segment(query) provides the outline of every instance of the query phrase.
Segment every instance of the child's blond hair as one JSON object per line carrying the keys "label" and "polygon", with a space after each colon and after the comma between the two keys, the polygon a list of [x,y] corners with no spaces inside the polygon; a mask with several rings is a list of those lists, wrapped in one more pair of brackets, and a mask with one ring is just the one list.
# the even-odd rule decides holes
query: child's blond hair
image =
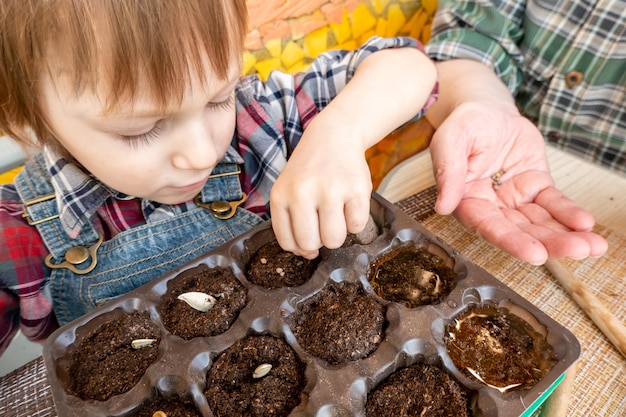
{"label": "child's blond hair", "polygon": [[111,110],[121,103],[132,103],[139,92],[139,76],[143,87],[147,86],[151,98],[164,107],[180,100],[192,77],[199,76],[203,82],[204,68],[207,64],[216,76],[225,79],[228,75],[229,65],[240,58],[246,33],[247,14],[245,0],[1,0],[0,5],[0,132],[11,136],[23,144],[41,145],[56,142],[42,114],[39,103],[40,81],[46,70],[54,77],[62,74],[77,95],[86,90],[99,94],[105,103],[105,109]]}

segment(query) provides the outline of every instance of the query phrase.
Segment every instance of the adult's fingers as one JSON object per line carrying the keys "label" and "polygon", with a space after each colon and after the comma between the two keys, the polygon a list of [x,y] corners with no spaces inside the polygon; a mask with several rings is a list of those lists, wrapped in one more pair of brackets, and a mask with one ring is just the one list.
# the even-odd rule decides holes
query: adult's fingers
{"label": "adult's fingers", "polygon": [[580,207],[573,201],[567,197],[560,191],[553,187],[548,187],[536,195],[535,202],[546,209],[551,215],[554,218],[569,228],[574,230],[583,231],[589,231],[593,228],[595,221],[592,214]]}
{"label": "adult's fingers", "polygon": [[451,146],[454,131],[444,123],[435,133],[430,145],[430,151],[435,179],[438,190],[438,195],[435,207],[437,213],[444,215],[452,213],[456,208],[463,196],[467,178],[467,164],[468,156],[460,150],[465,148],[461,146]]}
{"label": "adult's fingers", "polygon": [[454,214],[463,225],[473,230],[483,238],[495,246],[509,253],[519,259],[535,265],[542,265],[548,257],[548,251],[540,240],[520,228],[519,219],[512,220],[503,210],[490,201],[478,199],[463,199]]}

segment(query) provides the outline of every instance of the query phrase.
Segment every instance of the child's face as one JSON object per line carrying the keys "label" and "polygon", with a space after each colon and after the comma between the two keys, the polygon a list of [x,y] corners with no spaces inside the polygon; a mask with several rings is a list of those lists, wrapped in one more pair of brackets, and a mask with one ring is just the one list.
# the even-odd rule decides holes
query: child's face
{"label": "child's face", "polygon": [[58,141],[82,166],[101,181],[116,190],[135,197],[144,198],[167,204],[175,204],[190,200],[200,191],[214,167],[223,157],[231,141],[235,128],[234,89],[239,77],[240,65],[231,65],[231,70],[227,80],[220,80],[210,74],[206,76],[207,83],[203,85],[196,79],[185,93],[180,105],[176,104],[164,112],[147,95],[138,97],[134,104],[121,104],[112,112],[104,114],[105,105],[96,93],[88,92],[76,96],[62,78],[53,81],[47,76],[42,85],[42,105],[45,116]]}

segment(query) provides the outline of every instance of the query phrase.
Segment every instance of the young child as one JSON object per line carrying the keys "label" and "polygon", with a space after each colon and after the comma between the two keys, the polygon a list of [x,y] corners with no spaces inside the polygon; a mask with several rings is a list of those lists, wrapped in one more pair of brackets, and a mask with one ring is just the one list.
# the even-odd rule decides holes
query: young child
{"label": "young child", "polygon": [[54,328],[197,257],[267,219],[271,210],[274,231],[282,248],[307,257],[316,257],[320,247],[336,248],[343,243],[347,232],[358,233],[368,221],[371,183],[364,151],[401,124],[421,115],[436,97],[436,71],[414,40],[403,38],[373,38],[356,51],[334,51],[319,57],[306,72],[294,76],[274,72],[265,83],[253,76],[240,78],[243,44],[246,33],[246,0],[163,0],[137,1],[3,0],[0,6],[0,130],[25,145],[31,144],[39,148],[12,184],[0,187],[0,352],[5,349],[19,325],[28,338],[42,341]]}

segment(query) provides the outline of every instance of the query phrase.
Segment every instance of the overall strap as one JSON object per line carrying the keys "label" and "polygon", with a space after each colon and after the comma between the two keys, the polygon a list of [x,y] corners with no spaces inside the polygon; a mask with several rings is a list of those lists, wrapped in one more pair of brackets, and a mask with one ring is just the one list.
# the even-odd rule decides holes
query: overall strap
{"label": "overall strap", "polygon": [[218,201],[234,201],[242,198],[243,194],[239,177],[241,173],[240,165],[236,163],[219,163],[214,169],[200,194],[200,202],[207,203]]}
{"label": "overall strap", "polygon": [[54,188],[52,187],[50,175],[44,163],[43,155],[38,154],[26,163],[22,171],[15,177],[15,186],[24,204],[24,212],[23,216],[30,225],[36,227],[49,251],[54,258],[62,258],[72,247],[89,247],[99,240],[99,235],[96,229],[89,223],[85,224],[78,236],[74,239],[69,238],[60,221],[58,207]]}
{"label": "overall strap", "polygon": [[235,213],[237,207],[244,203],[247,197],[242,190],[240,180],[241,169],[239,164],[235,163],[220,163],[214,169],[202,190],[194,199],[195,204],[210,211],[214,217],[224,220],[231,218]]}
{"label": "overall strap", "polygon": [[[64,230],[61,223],[54,189],[50,180],[50,175],[45,165],[43,157],[40,153],[27,163],[22,171],[16,176],[15,183],[18,192],[24,203],[24,217],[29,224],[37,228],[45,244],[54,259],[63,259],[69,251],[75,248],[90,248],[102,240],[97,230],[87,221],[76,238],[70,238]],[[209,210],[217,219],[226,219],[233,216],[237,207],[245,201],[246,197],[242,190],[239,178],[241,171],[239,164],[233,163],[221,163],[216,166],[201,192],[194,201],[199,206]]]}

